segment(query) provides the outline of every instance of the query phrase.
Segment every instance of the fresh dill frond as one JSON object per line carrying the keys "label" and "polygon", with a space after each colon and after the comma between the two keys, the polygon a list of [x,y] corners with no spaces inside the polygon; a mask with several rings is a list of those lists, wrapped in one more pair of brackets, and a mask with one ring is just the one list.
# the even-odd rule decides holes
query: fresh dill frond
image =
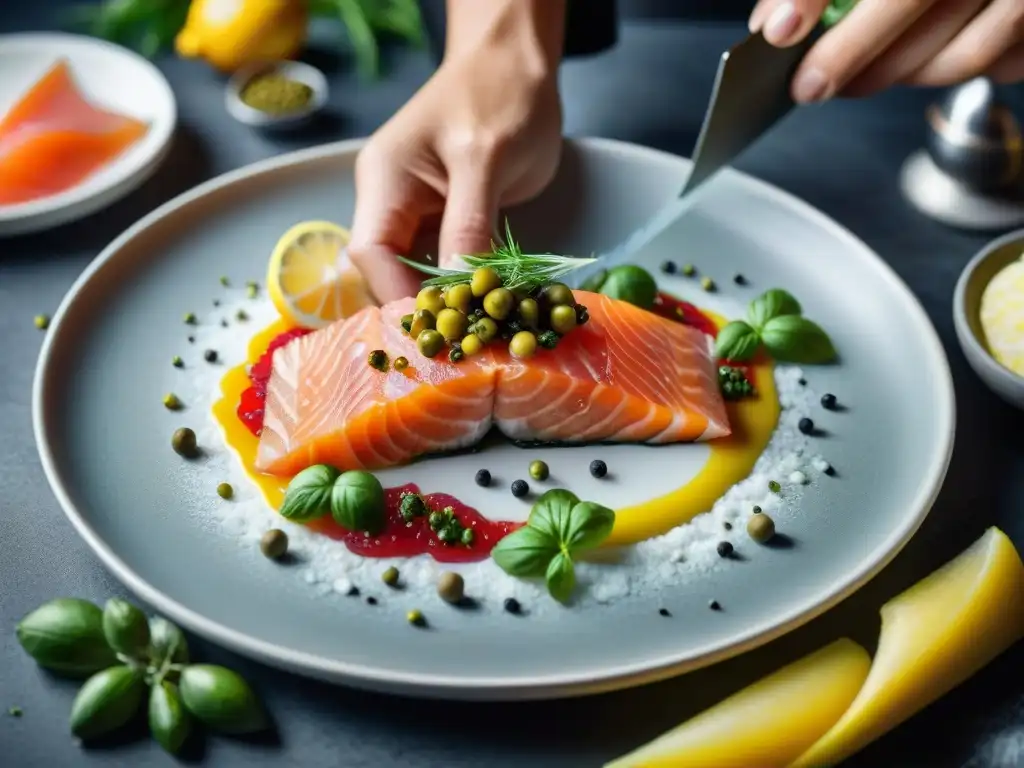
{"label": "fresh dill frond", "polygon": [[480,267],[489,266],[497,272],[504,286],[509,289],[535,289],[559,280],[576,269],[593,262],[594,258],[583,258],[554,254],[525,254],[512,235],[507,218],[505,224],[505,240],[503,244],[492,241],[490,253],[460,256],[467,269],[446,269],[400,257],[401,262],[431,276],[422,285],[444,287],[470,281],[473,271]]}

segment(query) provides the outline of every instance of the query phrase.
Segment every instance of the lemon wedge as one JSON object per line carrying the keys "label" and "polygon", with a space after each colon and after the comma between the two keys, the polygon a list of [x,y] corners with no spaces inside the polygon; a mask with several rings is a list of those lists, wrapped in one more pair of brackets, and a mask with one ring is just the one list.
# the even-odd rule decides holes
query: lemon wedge
{"label": "lemon wedge", "polygon": [[321,328],[375,303],[361,275],[349,258],[345,247],[351,238],[349,232],[341,226],[325,221],[309,221],[296,224],[283,235],[275,247],[269,263],[267,280],[268,292],[275,307],[285,320],[295,325],[310,328]]}
{"label": "lemon wedge", "polygon": [[997,361],[1019,375],[1024,376],[1024,254],[1005,267],[989,282],[982,295],[980,311],[980,318],[989,349]]}

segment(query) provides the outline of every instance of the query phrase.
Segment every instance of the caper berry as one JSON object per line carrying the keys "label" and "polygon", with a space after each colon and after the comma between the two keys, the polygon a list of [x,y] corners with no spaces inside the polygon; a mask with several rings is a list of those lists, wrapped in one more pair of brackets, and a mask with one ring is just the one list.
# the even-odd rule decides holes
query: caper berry
{"label": "caper berry", "polygon": [[461,283],[449,287],[444,294],[445,305],[449,308],[465,314],[470,311],[473,296],[470,285],[465,283]]}
{"label": "caper berry", "polygon": [[385,570],[382,575],[382,581],[387,585],[393,587],[397,585],[399,578],[399,570],[393,566]]}
{"label": "caper berry", "polygon": [[408,359],[403,356],[398,356],[394,361],[393,366],[396,371],[404,371],[408,367],[409,363]]}
{"label": "caper berry", "polygon": [[413,318],[413,314],[407,314],[401,317],[400,324],[405,332],[410,333]]}
{"label": "caper berry", "polygon": [[575,298],[570,288],[562,283],[552,283],[543,290],[543,296],[551,307],[559,305],[575,306]]}
{"label": "caper berry", "polygon": [[435,316],[439,314],[441,310],[445,308],[445,303],[441,289],[435,286],[429,286],[420,290],[416,298],[416,308],[428,310]]}
{"label": "caper berry", "polygon": [[492,291],[502,286],[502,280],[496,271],[490,267],[480,267],[473,272],[470,285],[471,291],[473,296],[479,298],[484,297]]}
{"label": "caper berry", "polygon": [[179,356],[175,355],[172,359],[172,365],[177,368],[180,368],[184,366],[183,359]]}
{"label": "caper berry", "polygon": [[477,335],[473,334],[469,334],[461,340],[461,350],[465,356],[472,356],[480,352],[483,348],[483,343]]}
{"label": "caper berry", "polygon": [[526,359],[532,357],[536,352],[537,346],[537,338],[531,331],[520,331],[513,336],[509,344],[509,351],[511,355],[519,359]]}
{"label": "caper berry", "polygon": [[173,450],[178,454],[187,458],[191,458],[197,456],[197,441],[196,436],[193,430],[189,428],[179,428],[173,433],[171,442]]}
{"label": "caper berry", "polygon": [[417,346],[420,353],[425,357],[432,358],[436,356],[444,346],[444,338],[441,334],[434,330],[427,329],[422,331],[417,337]]}
{"label": "caper berry", "polygon": [[436,316],[429,310],[422,309],[416,311],[413,315],[411,320],[409,333],[412,338],[417,339],[423,330],[434,330],[436,326]]}
{"label": "caper berry", "polygon": [[514,295],[507,289],[502,287],[490,291],[484,298],[483,303],[483,307],[486,313],[492,318],[496,320],[505,320],[511,312],[514,301]]}
{"label": "caper berry", "polygon": [[511,485],[511,493],[517,498],[524,498],[529,492],[529,487],[525,480],[517,479]]}
{"label": "caper berry", "polygon": [[464,579],[460,574],[450,571],[445,571],[439,575],[437,586],[437,591],[442,600],[451,604],[456,604],[460,603],[464,596]]}
{"label": "caper berry", "polygon": [[471,546],[475,539],[475,532],[471,529],[467,528],[462,530],[461,537],[460,537],[462,544],[467,546]]}
{"label": "caper berry", "polygon": [[378,350],[373,350],[368,354],[367,361],[369,366],[381,372],[386,372],[388,368],[388,356],[384,350],[376,349]]}
{"label": "caper berry", "polygon": [[774,537],[775,533],[775,525],[773,520],[770,516],[763,514],[753,514],[748,520],[747,525],[748,535],[755,541],[759,543],[765,543]]}
{"label": "caper berry", "polygon": [[484,317],[477,321],[469,330],[475,335],[485,344],[489,343],[498,337],[499,329],[496,322],[489,317]]}
{"label": "caper berry", "polygon": [[216,489],[217,494],[223,499],[228,500],[233,497],[233,487],[228,483],[219,483]]}
{"label": "caper berry", "polygon": [[37,315],[34,319],[34,323],[36,328],[40,330],[46,330],[49,326],[50,322],[50,318],[46,315]]}
{"label": "caper berry", "polygon": [[577,317],[575,307],[562,304],[552,308],[550,315],[550,322],[552,330],[564,336],[576,327]]}
{"label": "caper berry", "polygon": [[426,621],[421,611],[417,609],[414,609],[407,612],[406,617],[409,624],[419,627],[425,626]]}
{"label": "caper berry", "polygon": [[529,473],[532,478],[539,481],[547,480],[550,474],[548,465],[543,460],[534,460],[529,466]]}
{"label": "caper berry", "polygon": [[179,398],[173,393],[169,393],[163,397],[163,403],[166,408],[170,410],[180,410],[183,406],[183,404]]}
{"label": "caper berry", "polygon": [[436,325],[436,330],[443,336],[446,341],[454,341],[460,339],[465,335],[468,325],[468,320],[465,314],[458,310],[449,308],[444,308],[437,314]]}
{"label": "caper berry", "polygon": [[271,559],[279,559],[287,552],[288,544],[288,539],[287,535],[284,531],[277,529],[270,529],[263,534],[260,541],[260,548],[262,553],[267,557]]}
{"label": "caper berry", "polygon": [[538,327],[540,312],[539,306],[537,301],[531,298],[525,298],[518,304],[518,314],[521,321],[524,326],[535,329]]}

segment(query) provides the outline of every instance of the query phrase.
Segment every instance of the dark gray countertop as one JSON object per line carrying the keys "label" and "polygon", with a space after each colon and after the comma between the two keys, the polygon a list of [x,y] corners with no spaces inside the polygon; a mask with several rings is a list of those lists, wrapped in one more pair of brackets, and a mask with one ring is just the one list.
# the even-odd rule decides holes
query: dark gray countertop
{"label": "dark gray countertop", "polygon": [[[804,652],[846,633],[871,647],[877,635],[879,605],[966,546],[993,522],[1024,546],[1024,415],[1003,405],[971,374],[954,340],[950,306],[956,275],[985,238],[952,232],[911,212],[896,190],[899,163],[922,142],[922,111],[929,93],[898,91],[864,102],[837,102],[797,113],[739,162],[739,167],[805,198],[863,238],[912,286],[940,332],[953,366],[959,413],[957,446],[945,489],[921,532],[893,565],[855,596],[811,625],[752,654],[668,683],[583,700],[522,705],[447,704],[382,697],[312,682],[268,669],[194,639],[198,657],[235,666],[255,683],[279,723],[279,737],[265,742],[210,740],[203,761],[216,766],[428,766],[595,766],[651,738],[716,699]],[[201,65],[168,59],[159,62],[179,97],[181,124],[173,153],[154,179],[132,197],[85,221],[43,234],[0,242],[0,692],[0,764],[14,768],[90,765],[141,768],[173,764],[153,743],[140,736],[102,749],[81,750],[67,734],[66,720],[75,686],[42,675],[22,653],[11,629],[22,615],[51,596],[74,595],[100,601],[125,592],[103,569],[63,516],[42,475],[30,428],[30,388],[41,335],[31,324],[34,314],[53,311],[70,283],[105,244],[142,214],[203,179],[299,145],[371,133],[430,73],[425,54],[395,53],[385,81],[363,86],[341,71],[332,73],[334,118],[317,134],[272,142],[232,122],[223,111],[221,81]],[[688,155],[696,136],[718,53],[738,36],[740,27],[628,24],[617,49],[601,57],[566,64],[563,77],[568,133],[615,137]],[[1024,648],[1016,648],[957,690],[849,762],[850,767],[1024,766],[1024,705],[1020,673]],[[53,27],[43,3],[0,15],[2,32]],[[21,719],[1,714],[14,704],[25,710]],[[1010,96],[1024,112],[1024,93]]]}

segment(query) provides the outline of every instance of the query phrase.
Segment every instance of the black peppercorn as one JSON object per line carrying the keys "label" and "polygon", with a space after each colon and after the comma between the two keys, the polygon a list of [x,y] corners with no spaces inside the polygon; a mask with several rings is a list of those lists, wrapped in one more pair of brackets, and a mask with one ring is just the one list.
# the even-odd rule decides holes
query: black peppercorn
{"label": "black peppercorn", "polygon": [[529,493],[529,485],[523,479],[516,479],[511,485],[511,493],[517,498],[523,498]]}
{"label": "black peppercorn", "polygon": [[804,417],[798,421],[798,428],[800,432],[806,435],[812,435],[815,429],[814,422],[810,418]]}
{"label": "black peppercorn", "polygon": [[590,474],[594,477],[599,479],[605,477],[608,471],[606,463],[602,460],[597,459],[591,462],[589,468]]}
{"label": "black peppercorn", "polygon": [[728,541],[721,541],[717,546],[717,552],[720,557],[725,558],[731,557],[734,552],[734,547],[732,543]]}
{"label": "black peppercorn", "polygon": [[504,599],[504,610],[515,615],[521,612],[521,605],[517,599],[511,597]]}
{"label": "black peppercorn", "polygon": [[721,606],[717,600],[711,600],[709,603],[709,608],[714,611],[718,611],[721,610]]}
{"label": "black peppercorn", "polygon": [[821,396],[821,404],[825,409],[832,410],[836,408],[837,403],[837,399],[835,395],[830,393],[827,393]]}
{"label": "black peppercorn", "polygon": [[478,486],[487,487],[490,485],[492,479],[491,474],[487,469],[481,469],[476,472],[475,481]]}
{"label": "black peppercorn", "polygon": [[668,617],[671,615],[667,608],[662,608],[660,609],[659,610],[659,614],[664,617]]}
{"label": "black peppercorn", "polygon": [[212,363],[216,362],[218,358],[218,354],[215,350],[211,349],[207,349],[204,353],[204,358],[207,362]]}

